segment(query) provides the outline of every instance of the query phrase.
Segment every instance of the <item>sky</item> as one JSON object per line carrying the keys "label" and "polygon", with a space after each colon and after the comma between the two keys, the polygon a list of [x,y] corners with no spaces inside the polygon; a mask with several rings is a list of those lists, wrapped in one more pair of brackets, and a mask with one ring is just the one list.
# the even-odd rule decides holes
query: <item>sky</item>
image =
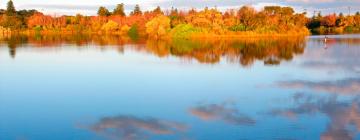
{"label": "sky", "polygon": [[[104,6],[108,8],[112,11],[116,4],[123,3],[126,5],[125,8],[128,14],[133,8],[135,4],[139,4],[142,10],[149,10],[153,9],[157,6],[161,6],[163,10],[164,9],[171,9],[171,7],[177,7],[175,8],[186,10],[192,8],[196,8],[198,9],[206,7],[216,7],[223,11],[227,9],[234,8],[238,8],[244,5],[251,5],[257,9],[257,10],[261,10],[262,7],[266,5],[290,6],[294,8],[296,12],[302,12],[307,11],[309,17],[310,16],[314,15],[314,11],[321,11],[322,14],[337,13],[341,12],[345,14],[349,14],[349,6],[350,8],[350,13],[354,13],[360,10],[360,0],[71,0],[46,0],[46,2],[43,0],[13,0],[14,4],[17,9],[35,9],[44,13],[52,15],[60,15],[64,14],[69,15],[74,15],[78,13],[85,15],[96,15],[97,10],[99,6]],[[1,0],[0,5],[1,9],[6,7],[7,0]]]}

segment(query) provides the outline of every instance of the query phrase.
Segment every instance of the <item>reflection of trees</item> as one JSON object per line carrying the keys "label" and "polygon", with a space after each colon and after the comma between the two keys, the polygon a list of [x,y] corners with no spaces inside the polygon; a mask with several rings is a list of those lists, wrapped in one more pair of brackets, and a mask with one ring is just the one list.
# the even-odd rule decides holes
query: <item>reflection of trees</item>
{"label": "reflection of trees", "polygon": [[354,98],[349,101],[342,101],[336,96],[324,97],[318,96],[314,96],[302,94],[296,94],[293,98],[294,104],[295,102],[295,107],[291,108],[283,109],[275,109],[270,112],[274,115],[284,116],[292,118],[295,118],[300,115],[314,115],[319,113],[323,114],[328,117],[330,121],[326,128],[326,131],[321,134],[321,140],[349,140],[354,139],[360,130],[360,101],[358,97]]}
{"label": "reflection of trees", "polygon": [[215,63],[219,62],[222,57],[226,58],[231,62],[238,62],[245,66],[251,65],[257,60],[263,60],[265,65],[275,65],[280,64],[280,61],[285,60],[290,60],[297,54],[303,54],[305,46],[305,42],[304,38],[261,38],[263,39],[255,38],[245,38],[247,39],[227,40],[192,40],[194,41],[186,40],[173,40],[172,42],[164,44],[164,42],[156,41],[147,41],[147,51],[151,52],[160,56],[164,56],[168,54],[174,55],[187,58],[194,58],[200,62],[205,63]]}
{"label": "reflection of trees", "polygon": [[242,42],[236,43],[235,47],[239,49],[238,55],[234,57],[238,58],[243,65],[248,65],[252,64],[255,60],[263,60],[265,64],[269,64],[270,65],[275,64],[279,64],[281,60],[291,60],[295,54],[302,54],[304,50],[305,47],[304,40],[300,38],[277,38],[279,39],[250,40]]}
{"label": "reflection of trees", "polygon": [[22,36],[7,36],[9,37],[1,38],[2,39],[6,42],[9,49],[9,55],[13,58],[15,58],[16,54],[16,49],[17,47],[25,42],[26,42],[26,37]]}
{"label": "reflection of trees", "polygon": [[9,53],[12,58],[15,58],[16,54],[16,39],[10,38],[8,41],[8,43]]}
{"label": "reflection of trees", "polygon": [[98,134],[100,134],[112,139],[131,140],[142,140],[147,139],[153,135],[168,135],[175,134],[186,129],[185,125],[180,123],[153,118],[142,118],[131,116],[115,116],[113,117],[107,117],[103,118],[95,124],[90,127],[90,129]]}
{"label": "reflection of trees", "polygon": [[152,53],[160,57],[172,55],[188,59],[195,59],[202,63],[218,63],[223,58],[227,59],[230,62],[239,63],[245,66],[248,66],[259,60],[263,61],[265,65],[277,65],[284,60],[290,60],[297,54],[302,54],[305,47],[304,38],[294,37],[296,38],[245,38],[241,39],[209,40],[174,40],[170,41],[152,40],[139,40],[134,43],[131,39],[118,36],[82,35],[63,35],[32,36],[23,36],[23,38],[36,47],[59,47],[63,44],[74,44],[77,46],[83,46],[94,45],[102,47],[110,45],[120,47],[119,51],[122,52],[124,46],[127,45],[136,50]]}

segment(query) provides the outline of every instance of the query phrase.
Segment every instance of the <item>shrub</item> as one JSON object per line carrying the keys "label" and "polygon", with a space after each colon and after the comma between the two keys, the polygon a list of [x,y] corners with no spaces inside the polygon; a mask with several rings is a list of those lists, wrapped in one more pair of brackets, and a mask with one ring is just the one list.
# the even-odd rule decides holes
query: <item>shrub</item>
{"label": "shrub", "polygon": [[197,32],[201,31],[199,30],[201,29],[196,28],[189,24],[180,24],[176,26],[174,26],[176,27],[172,29],[171,34],[173,38],[185,38],[190,37],[191,34]]}
{"label": "shrub", "polygon": [[42,29],[43,28],[39,25],[38,25],[33,28],[36,33],[40,33],[40,32]]}
{"label": "shrub", "polygon": [[353,31],[353,27],[351,26],[346,26],[344,30],[344,31],[348,33],[352,33]]}
{"label": "shrub", "polygon": [[135,24],[133,25],[132,25],[128,32],[128,36],[133,40],[138,40],[139,36],[138,30],[138,26]]}
{"label": "shrub", "polygon": [[237,25],[236,25],[229,27],[230,32],[231,31],[236,31],[234,32],[239,31],[246,31],[246,26],[245,26],[241,24]]}

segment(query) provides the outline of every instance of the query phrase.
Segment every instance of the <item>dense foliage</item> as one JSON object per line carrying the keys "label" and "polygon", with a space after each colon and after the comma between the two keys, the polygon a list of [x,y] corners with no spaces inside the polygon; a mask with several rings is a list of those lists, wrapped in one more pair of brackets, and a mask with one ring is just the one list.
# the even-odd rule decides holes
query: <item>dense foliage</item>
{"label": "dense foliage", "polygon": [[125,15],[124,4],[118,4],[112,12],[105,7],[99,7],[97,16],[84,16],[79,14],[75,16],[54,16],[46,15],[35,10],[24,10],[16,11],[12,1],[10,0],[6,10],[0,10],[0,23],[1,29],[5,29],[37,32],[44,33],[86,33],[109,34],[127,35],[135,37],[144,36],[151,38],[159,39],[167,37],[179,38],[223,36],[232,37],[255,35],[272,35],[276,34],[283,35],[306,35],[310,31],[314,33],[326,34],[335,33],[347,33],[360,32],[360,14],[350,15],[345,16],[341,14],[338,15],[334,14],[323,16],[320,14],[311,18],[307,18],[305,13],[295,13],[292,7],[266,6],[260,11],[255,10],[253,7],[247,6],[240,7],[239,9],[232,9],[222,12],[215,8],[205,8],[202,10],[191,9],[187,11],[180,11],[175,8],[164,11],[157,7],[151,11],[141,11],[140,6],[136,5],[129,15]]}
{"label": "dense foliage", "polygon": [[307,25],[310,30],[314,33],[319,34],[330,34],[349,33],[360,33],[360,13],[358,12],[354,15],[350,15],[344,16],[341,12],[339,15],[333,14],[322,16],[319,12],[318,15],[311,18]]}

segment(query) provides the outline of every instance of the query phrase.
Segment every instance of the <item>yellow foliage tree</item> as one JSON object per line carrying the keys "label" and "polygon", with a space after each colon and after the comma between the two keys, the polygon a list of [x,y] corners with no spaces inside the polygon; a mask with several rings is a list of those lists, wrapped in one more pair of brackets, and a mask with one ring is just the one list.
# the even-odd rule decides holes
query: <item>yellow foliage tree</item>
{"label": "yellow foliage tree", "polygon": [[115,22],[111,20],[110,20],[105,24],[103,25],[101,29],[104,31],[108,32],[112,32],[118,30],[119,28],[119,27],[118,23]]}
{"label": "yellow foliage tree", "polygon": [[126,35],[128,32],[130,28],[128,25],[123,25],[120,29],[120,34],[122,35]]}
{"label": "yellow foliage tree", "polygon": [[166,16],[160,15],[147,22],[146,25],[146,32],[149,36],[151,38],[157,39],[162,38],[166,36],[168,31],[170,28],[170,19]]}
{"label": "yellow foliage tree", "polygon": [[195,26],[195,27],[199,27],[207,29],[217,34],[221,34],[223,32],[224,20],[221,12],[216,9],[211,9],[205,8],[204,10],[190,14],[186,17],[186,21],[191,24]]}

